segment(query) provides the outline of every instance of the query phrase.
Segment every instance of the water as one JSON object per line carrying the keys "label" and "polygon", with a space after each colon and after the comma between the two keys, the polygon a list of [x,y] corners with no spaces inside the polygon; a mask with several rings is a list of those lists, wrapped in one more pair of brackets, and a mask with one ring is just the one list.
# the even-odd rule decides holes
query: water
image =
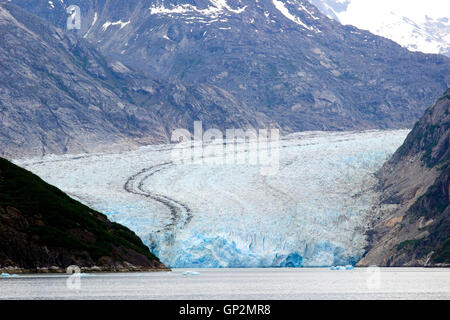
{"label": "water", "polygon": [[[234,299],[263,300],[308,299],[450,299],[450,269],[396,268],[367,269],[363,268],[335,271],[325,268],[287,269],[176,269],[172,272],[113,274],[99,274],[87,275],[80,278],[80,289],[69,289],[67,285],[68,275],[28,275],[15,278],[0,278],[0,299],[25,299],[30,300],[43,299],[165,299],[207,300],[211,299],[228,300]],[[199,275],[183,275],[187,271],[198,271]]]}

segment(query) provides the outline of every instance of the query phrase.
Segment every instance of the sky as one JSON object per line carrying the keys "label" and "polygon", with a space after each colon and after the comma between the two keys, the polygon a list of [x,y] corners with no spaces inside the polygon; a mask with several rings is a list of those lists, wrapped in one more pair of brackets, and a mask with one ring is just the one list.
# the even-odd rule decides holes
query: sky
{"label": "sky", "polygon": [[[369,23],[368,18],[372,17],[375,19],[391,12],[399,14],[418,22],[425,22],[425,16],[436,19],[437,18],[448,18],[450,21],[450,0],[351,0],[346,13],[342,14],[340,18],[344,24],[348,19],[361,25]],[[362,12],[370,12],[370,15],[364,14],[365,15],[359,14]]]}

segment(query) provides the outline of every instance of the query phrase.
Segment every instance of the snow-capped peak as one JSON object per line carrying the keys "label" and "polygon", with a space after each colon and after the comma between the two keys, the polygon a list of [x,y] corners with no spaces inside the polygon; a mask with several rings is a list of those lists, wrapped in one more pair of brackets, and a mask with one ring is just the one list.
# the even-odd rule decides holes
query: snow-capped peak
{"label": "snow-capped peak", "polygon": [[215,18],[227,12],[231,13],[240,14],[246,10],[247,6],[238,7],[237,9],[234,9],[229,6],[226,0],[209,0],[210,4],[207,8],[201,9],[193,5],[189,4],[181,4],[177,5],[167,6],[163,4],[158,5],[154,5],[149,8],[151,14],[189,14],[193,13],[211,17],[211,18]]}
{"label": "snow-capped peak", "polygon": [[[255,2],[251,1],[240,1],[236,4],[230,5],[230,1],[224,0],[205,0],[201,5],[196,2],[192,3],[174,2],[168,3],[164,1],[156,2],[149,8],[151,15],[183,16],[187,19],[200,19],[202,23],[207,23],[216,22],[218,17],[223,16],[239,15],[245,12],[257,15],[262,9],[267,19],[270,15],[269,11],[273,13],[276,18],[287,19],[304,29],[317,33],[321,32],[311,21],[320,20],[319,13],[314,11],[305,1],[297,0],[259,0]],[[272,16],[270,23],[275,22]],[[255,21],[254,17],[249,21]],[[204,21],[205,18],[211,20]]]}
{"label": "snow-capped peak", "polygon": [[282,1],[274,0],[272,0],[272,1],[274,5],[285,17],[294,22],[306,28],[309,28],[309,26],[305,25],[299,18],[291,14]]}
{"label": "snow-capped peak", "polygon": [[440,53],[450,56],[450,1],[446,0],[430,0],[426,1],[420,0],[398,0],[394,1],[388,0],[309,0],[315,5],[325,14],[330,18],[337,20],[344,24],[350,24],[362,29],[368,30],[373,33],[390,39],[413,51],[421,51],[427,53]]}

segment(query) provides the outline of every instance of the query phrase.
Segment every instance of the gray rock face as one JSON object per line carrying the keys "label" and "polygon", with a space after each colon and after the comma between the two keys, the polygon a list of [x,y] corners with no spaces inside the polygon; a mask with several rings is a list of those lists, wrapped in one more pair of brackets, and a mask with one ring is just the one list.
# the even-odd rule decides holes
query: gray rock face
{"label": "gray rock face", "polygon": [[450,198],[449,194],[450,184],[450,88],[433,106],[428,109],[411,132],[402,146],[384,166],[379,173],[382,195],[379,205],[374,212],[374,226],[370,233],[370,245],[364,258],[360,261],[359,265],[402,266],[431,266],[450,265]]}
{"label": "gray rock face", "polygon": [[132,85],[126,80],[127,74],[116,73],[98,53],[86,43],[66,34],[40,19],[12,6],[0,4],[0,115],[1,119],[0,142],[0,154],[14,156],[26,154],[62,153],[95,150],[99,145],[115,143],[133,137],[140,137],[143,131],[148,131],[158,137],[159,126],[149,113],[137,107],[126,99],[125,92],[121,87],[125,84]]}
{"label": "gray rock face", "polygon": [[[77,4],[81,10],[81,30],[70,30],[69,38],[85,46],[81,39],[85,39],[111,61],[107,69],[83,64],[84,70],[100,86],[107,82],[111,87],[88,91],[88,84],[70,76],[62,84],[73,87],[85,85],[84,92],[91,92],[98,100],[91,101],[85,96],[74,109],[85,111],[90,104],[100,108],[98,115],[107,122],[97,122],[90,127],[77,129],[88,142],[96,141],[106,145],[110,140],[119,141],[138,140],[143,142],[167,141],[172,130],[180,127],[191,129],[194,120],[202,120],[205,126],[223,129],[232,127],[271,126],[280,127],[284,133],[308,130],[335,130],[385,128],[402,128],[412,126],[424,111],[450,83],[450,59],[442,56],[413,53],[388,40],[329,19],[307,1],[261,0],[257,2],[248,0],[238,1],[194,0],[188,1],[130,0],[75,0],[70,2],[37,0],[33,1],[13,0],[12,3],[47,20],[60,29],[66,29],[68,5]],[[32,152],[64,152],[87,147],[85,141],[74,142],[73,135],[59,133],[46,140],[37,137],[48,135],[48,127],[44,126],[31,144],[39,149]],[[106,95],[104,103],[109,108],[118,104],[110,95],[116,96],[124,108],[115,108],[113,118],[109,109],[99,106],[100,96]],[[129,69],[133,74],[115,79],[115,73]],[[47,108],[51,102],[46,101],[31,105],[36,109]],[[25,46],[30,56],[29,62],[39,66],[41,62],[32,60],[33,48]],[[75,119],[60,126],[67,131],[79,120]],[[1,100],[11,109],[13,105],[9,94]],[[19,152],[22,144],[15,141],[17,147],[11,153]],[[116,120],[117,126],[108,124],[111,117]],[[40,128],[43,124],[31,125],[27,128]],[[92,115],[86,116],[83,121],[92,121]],[[47,89],[48,97],[53,97],[52,89]],[[68,117],[72,114],[67,109],[63,116]],[[61,46],[53,40],[48,45]],[[73,138],[57,140],[56,136]],[[53,145],[42,150],[42,145]],[[17,96],[25,95],[23,90]]]}
{"label": "gray rock face", "polygon": [[193,124],[194,119],[204,119],[207,124],[214,121],[225,124],[229,122],[246,127],[250,125],[248,119],[256,119],[231,95],[217,87],[199,85],[194,88],[177,83],[161,84],[124,66],[121,62],[113,60],[108,61],[87,42],[74,35],[67,34],[41,19],[13,6],[0,3],[0,156],[16,157],[24,155],[40,155],[50,153],[66,153],[91,152],[114,148],[127,148],[144,143],[167,142],[170,130],[165,127],[168,122],[173,127],[186,127]]}
{"label": "gray rock face", "polygon": [[[252,109],[263,113],[286,130],[336,130],[362,128],[394,128],[412,126],[426,109],[450,83],[450,60],[444,57],[412,53],[391,41],[348,26],[343,26],[321,14],[318,9],[305,0],[286,1],[282,0],[241,1],[177,0],[102,1],[91,0],[69,2],[80,6],[83,20],[82,27],[78,34],[98,46],[103,54],[145,71],[160,79],[215,86],[221,88]],[[59,27],[64,28],[67,16],[63,3],[55,4],[56,8],[50,9],[47,1],[34,2],[32,8],[28,1],[15,0],[14,3],[46,18]]]}

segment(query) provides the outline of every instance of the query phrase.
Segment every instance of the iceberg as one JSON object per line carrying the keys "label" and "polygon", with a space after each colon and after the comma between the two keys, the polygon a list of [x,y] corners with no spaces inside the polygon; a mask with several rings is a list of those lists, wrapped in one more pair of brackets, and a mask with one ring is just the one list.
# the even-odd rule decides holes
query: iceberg
{"label": "iceberg", "polygon": [[352,265],[348,265],[344,266],[333,266],[329,269],[334,270],[353,270],[354,268],[354,266]]}
{"label": "iceberg", "polygon": [[91,277],[96,276],[94,274],[90,273],[80,273],[79,276],[82,277]]}
{"label": "iceberg", "polygon": [[113,154],[54,155],[29,159],[18,159],[13,162],[30,170],[78,200],[107,215],[109,219],[132,229],[165,264],[173,268],[280,267],[312,267],[353,266],[362,256],[366,242],[365,234],[368,224],[368,212],[378,195],[374,188],[376,181],[374,174],[403,142],[408,130],[382,131],[375,130],[363,132],[307,132],[291,134],[282,138],[279,144],[279,169],[274,175],[262,175],[258,165],[246,163],[233,164],[172,162],[172,150],[187,148],[191,145],[180,144],[145,146],[136,150]]}
{"label": "iceberg", "polygon": [[181,274],[184,276],[199,276],[200,274],[199,272],[193,271],[186,271]]}

